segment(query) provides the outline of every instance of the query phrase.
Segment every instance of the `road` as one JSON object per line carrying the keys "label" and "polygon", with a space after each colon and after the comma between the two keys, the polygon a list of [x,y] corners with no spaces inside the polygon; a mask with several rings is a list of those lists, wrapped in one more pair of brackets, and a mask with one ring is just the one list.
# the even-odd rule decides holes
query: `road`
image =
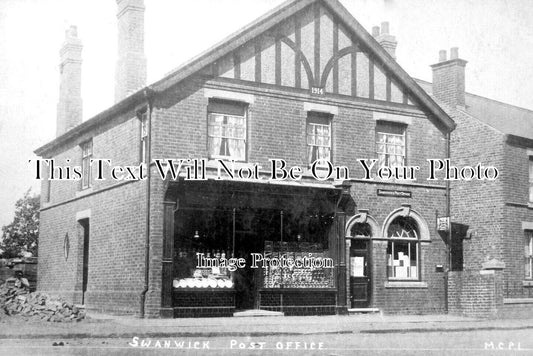
{"label": "road", "polygon": [[[401,333],[396,331],[384,332],[360,331],[337,333],[311,332],[306,334],[256,337],[239,336],[207,337],[178,337],[146,338],[132,334],[131,338],[115,338],[15,339],[0,339],[0,355],[167,355],[333,355],[462,355],[533,355],[533,329],[511,330],[437,331]],[[52,345],[63,342],[63,346]]]}

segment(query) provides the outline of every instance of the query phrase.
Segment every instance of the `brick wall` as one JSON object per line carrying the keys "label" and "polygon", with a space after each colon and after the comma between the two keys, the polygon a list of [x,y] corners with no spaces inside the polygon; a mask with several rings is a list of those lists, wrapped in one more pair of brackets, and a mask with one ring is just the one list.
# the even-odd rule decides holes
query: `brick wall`
{"label": "brick wall", "polygon": [[[503,225],[504,199],[504,184],[501,177],[494,181],[451,181],[451,192],[452,208],[451,213],[452,221],[468,225],[472,234],[471,239],[464,241],[464,270],[480,270],[483,262],[495,258],[502,261],[504,246],[504,229]],[[454,110],[453,118],[457,124],[457,128],[452,134],[452,144],[451,153],[452,161],[457,167],[468,166],[475,166],[478,162],[485,166],[496,166],[501,173],[505,170],[505,161],[503,135],[494,129],[467,114]]]}
{"label": "brick wall", "polygon": [[487,270],[489,271],[464,271],[450,272],[449,281],[449,314],[462,315],[472,317],[495,317],[503,305],[503,276],[501,271]]}

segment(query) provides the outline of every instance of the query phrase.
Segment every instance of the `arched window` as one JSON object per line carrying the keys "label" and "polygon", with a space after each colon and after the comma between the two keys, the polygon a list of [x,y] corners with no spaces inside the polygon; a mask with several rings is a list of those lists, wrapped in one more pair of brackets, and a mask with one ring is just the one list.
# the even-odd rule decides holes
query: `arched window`
{"label": "arched window", "polygon": [[389,239],[387,250],[387,274],[389,279],[410,280],[419,280],[419,264],[420,242],[420,232],[418,224],[412,217],[407,216],[397,216],[389,224],[386,231],[386,235]]}

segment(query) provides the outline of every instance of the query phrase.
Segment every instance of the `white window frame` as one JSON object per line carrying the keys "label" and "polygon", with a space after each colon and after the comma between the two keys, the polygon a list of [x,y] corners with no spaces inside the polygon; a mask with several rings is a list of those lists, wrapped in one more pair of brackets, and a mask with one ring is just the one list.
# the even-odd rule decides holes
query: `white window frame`
{"label": "white window frame", "polygon": [[[403,130],[403,134],[398,134],[385,131],[376,126],[376,153],[378,160],[379,168],[385,167],[389,167],[389,168],[405,166],[406,160],[406,127],[400,124],[392,122],[383,122],[385,124],[393,126],[397,126]],[[397,163],[391,164],[391,156],[397,157],[397,156],[401,157],[401,162]],[[398,138],[402,140],[400,144],[389,142],[390,140],[394,141],[394,138]],[[398,146],[401,150],[401,154],[397,154],[397,150]],[[383,141],[379,141],[381,135],[386,139]],[[389,150],[388,147],[394,147],[394,150]],[[383,149],[380,149],[380,146],[383,146]]]}
{"label": "white window frame", "polygon": [[[247,155],[247,111],[246,109],[243,116],[212,112],[208,112],[208,130],[207,128],[208,136],[208,151],[210,159],[216,159],[233,160],[245,163]],[[230,151],[230,140],[238,140],[244,146],[240,155],[232,155]],[[224,151],[227,151],[227,154],[215,154],[211,153],[211,145],[213,144],[213,140],[217,138],[221,140],[221,147],[224,147]],[[235,136],[227,133],[233,129],[242,130],[242,135]],[[234,125],[226,123],[231,119],[242,120],[242,125]],[[217,117],[222,118],[223,123],[212,124],[212,120]],[[221,134],[219,135],[213,132],[212,128],[217,126],[220,127]]]}
{"label": "white window frame", "polygon": [[533,230],[525,230],[525,237],[526,235],[525,244],[525,254],[524,258],[525,274],[525,278],[529,280],[533,279]]}
{"label": "white window frame", "polygon": [[148,140],[148,116],[146,111],[144,112],[139,114],[140,124],[140,162],[143,163],[147,163]]}
{"label": "white window frame", "polygon": [[[387,253],[390,245],[391,254],[387,256],[387,264],[388,268],[387,275],[388,280],[394,281],[397,280],[420,281],[420,233],[415,229],[419,226],[413,218],[413,222],[416,226],[412,232],[415,235],[411,237],[407,231],[398,236],[389,236],[388,230],[387,233],[388,240]],[[401,259],[395,260],[394,258],[395,254],[395,250],[398,244],[407,244],[407,260],[410,264],[406,270],[406,275],[399,277],[395,267],[406,267],[400,265]],[[411,257],[412,244],[414,244],[416,266],[411,266]],[[416,271],[413,275],[413,267],[415,267],[414,271]],[[395,265],[395,262],[398,262],[398,266]],[[402,262],[406,262],[405,258]]]}
{"label": "white window frame", "polygon": [[90,162],[92,158],[93,154],[93,143],[92,139],[91,139],[81,144],[82,154],[81,165],[82,163],[82,171],[81,188],[84,189],[90,188],[92,183],[92,175]]}
{"label": "white window frame", "polygon": [[528,162],[529,176],[529,196],[528,200],[529,204],[533,204],[533,152],[531,152],[531,154],[527,157],[529,158]]}
{"label": "white window frame", "polygon": [[[326,161],[331,162],[332,154],[332,117],[328,114],[309,112],[306,121],[306,136],[307,158],[308,165],[311,166],[318,158],[318,151],[322,148],[327,149],[327,158],[320,159],[316,166],[327,166]],[[319,117],[323,115],[322,119],[329,122],[326,124],[312,122],[315,115]],[[319,135],[318,132],[320,128],[327,129],[328,135]],[[327,144],[320,144],[318,139],[319,137],[326,138]]]}

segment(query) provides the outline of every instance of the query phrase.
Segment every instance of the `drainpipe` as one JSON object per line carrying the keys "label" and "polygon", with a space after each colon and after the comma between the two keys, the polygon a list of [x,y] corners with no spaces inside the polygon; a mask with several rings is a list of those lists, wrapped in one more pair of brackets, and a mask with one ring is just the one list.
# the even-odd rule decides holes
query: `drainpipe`
{"label": "drainpipe", "polygon": [[[450,185],[450,181],[446,179],[446,215],[449,219],[449,225],[448,229],[447,236],[448,241],[446,250],[447,254],[447,260],[448,264],[445,275],[445,312],[448,313],[449,307],[448,297],[449,295],[449,273],[451,269],[451,240],[452,236],[451,229],[451,201],[450,192],[451,190]],[[446,158],[451,159],[451,134],[449,131],[446,135]]]}
{"label": "drainpipe", "polygon": [[150,226],[151,180],[151,173],[150,164],[151,160],[152,124],[152,111],[153,107],[152,102],[153,100],[152,95],[153,91],[150,87],[144,89],[144,94],[147,104],[146,115],[147,113],[147,120],[148,140],[146,158],[146,206],[145,239],[145,278],[143,291],[141,292],[140,299],[140,314],[141,318],[145,318],[145,307],[146,297],[149,287],[149,280],[150,246]]}

